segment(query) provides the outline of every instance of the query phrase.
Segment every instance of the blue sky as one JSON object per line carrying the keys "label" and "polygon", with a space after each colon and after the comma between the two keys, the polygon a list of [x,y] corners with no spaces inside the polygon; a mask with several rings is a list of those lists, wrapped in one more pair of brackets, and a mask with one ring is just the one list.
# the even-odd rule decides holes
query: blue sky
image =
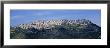
{"label": "blue sky", "polygon": [[35,10],[31,10],[27,9],[29,10],[23,9],[19,9],[21,10],[18,9],[16,10],[10,10],[10,17],[11,25],[15,26],[19,24],[33,22],[31,21],[38,20],[43,20],[58,19],[74,19],[72,20],[81,19],[87,19],[100,26],[101,26],[101,10],[97,9],[92,9],[86,10],[82,9],[78,10],[80,9],[76,10],[77,9],[73,10],[75,9],[47,9]]}

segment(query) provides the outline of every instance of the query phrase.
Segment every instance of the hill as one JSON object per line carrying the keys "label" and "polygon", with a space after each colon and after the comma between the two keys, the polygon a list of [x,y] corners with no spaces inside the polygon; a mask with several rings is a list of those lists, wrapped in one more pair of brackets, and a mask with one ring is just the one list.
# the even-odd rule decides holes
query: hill
{"label": "hill", "polygon": [[41,20],[33,21],[32,23],[22,24],[19,25],[15,27],[14,27],[11,26],[10,30],[11,28],[10,34],[11,32],[10,37],[12,39],[100,39],[101,37],[101,27],[98,26],[90,21],[85,19],[77,20],[69,20],[64,19],[60,20]]}

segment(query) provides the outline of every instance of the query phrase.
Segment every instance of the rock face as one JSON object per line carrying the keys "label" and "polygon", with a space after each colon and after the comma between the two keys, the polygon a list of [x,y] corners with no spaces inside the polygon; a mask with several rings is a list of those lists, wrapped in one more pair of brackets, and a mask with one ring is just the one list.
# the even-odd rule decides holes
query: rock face
{"label": "rock face", "polygon": [[100,39],[101,37],[101,27],[98,26],[90,21],[85,19],[77,20],[69,20],[63,19],[61,20],[43,20],[33,21],[32,23],[26,24],[21,24],[15,27],[11,27],[11,31],[10,38],[13,39]]}

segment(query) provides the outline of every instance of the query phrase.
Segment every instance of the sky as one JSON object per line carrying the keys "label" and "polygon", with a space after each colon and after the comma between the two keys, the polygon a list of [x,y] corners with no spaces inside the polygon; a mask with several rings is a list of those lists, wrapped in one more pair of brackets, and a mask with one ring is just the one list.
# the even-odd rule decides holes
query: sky
{"label": "sky", "polygon": [[10,24],[13,26],[19,25],[20,24],[27,23],[37,20],[44,20],[59,19],[71,19],[75,20],[80,19],[85,19],[89,20],[94,23],[98,25],[99,26],[101,26],[101,10],[97,9],[84,9],[86,10],[82,9],[43,9],[39,10],[41,9],[37,10],[38,9],[34,10],[36,9],[33,10],[29,9],[31,10],[27,9],[28,10],[24,9],[13,9],[11,10],[10,11]]}

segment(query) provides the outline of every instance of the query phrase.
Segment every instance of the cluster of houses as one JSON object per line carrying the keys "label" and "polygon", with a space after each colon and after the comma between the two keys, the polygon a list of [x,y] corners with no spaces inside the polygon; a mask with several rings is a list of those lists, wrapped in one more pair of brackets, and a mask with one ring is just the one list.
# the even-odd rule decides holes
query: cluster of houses
{"label": "cluster of houses", "polygon": [[32,23],[26,24],[21,24],[18,26],[24,29],[33,28],[39,29],[43,28],[48,29],[54,27],[54,25],[58,25],[67,24],[75,24],[86,25],[92,22],[90,21],[85,19],[77,20],[69,20],[64,19],[60,20],[41,20],[33,21]]}

